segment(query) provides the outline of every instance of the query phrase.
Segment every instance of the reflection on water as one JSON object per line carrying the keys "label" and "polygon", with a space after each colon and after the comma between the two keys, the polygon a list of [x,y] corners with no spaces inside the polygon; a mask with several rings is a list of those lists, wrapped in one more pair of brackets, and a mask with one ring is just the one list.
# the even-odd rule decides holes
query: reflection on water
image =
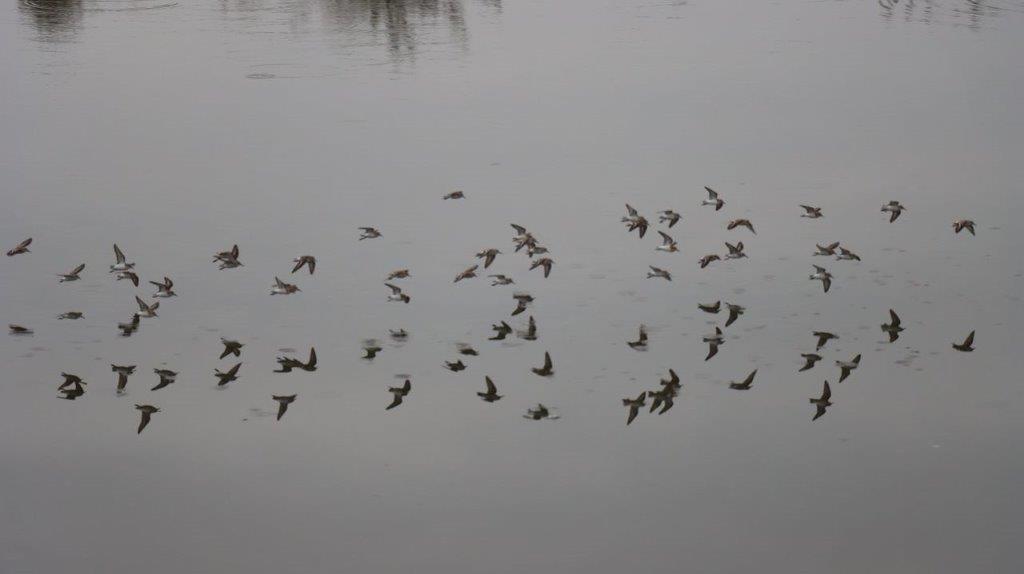
{"label": "reflection on water", "polygon": [[340,34],[351,31],[367,30],[374,35],[383,34],[388,50],[394,58],[402,58],[416,52],[420,33],[443,23],[447,25],[453,44],[464,46],[467,35],[464,8],[461,0],[327,0],[322,3],[325,22],[329,29]]}
{"label": "reflection on water", "polygon": [[977,28],[983,25],[985,20],[998,17],[1007,12],[1021,12],[1024,8],[1024,4],[1016,0],[1006,0],[998,5],[988,0],[961,0],[957,1],[919,0],[878,0],[882,17],[886,20],[901,19],[908,22],[916,22],[928,24],[937,23],[959,25],[965,25],[971,28]]}
{"label": "reflection on water", "polygon": [[73,40],[75,33],[81,25],[82,15],[82,0],[20,0],[19,5],[23,13],[28,15],[38,33],[40,40],[46,42],[65,42]]}

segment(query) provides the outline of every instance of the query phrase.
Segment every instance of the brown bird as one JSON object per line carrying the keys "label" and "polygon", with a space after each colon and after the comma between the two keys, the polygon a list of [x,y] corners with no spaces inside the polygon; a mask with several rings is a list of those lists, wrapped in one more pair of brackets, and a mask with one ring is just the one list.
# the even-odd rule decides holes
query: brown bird
{"label": "brown bird", "polygon": [[819,350],[826,345],[828,341],[834,339],[839,339],[839,336],[829,332],[819,331],[815,331],[812,333],[817,339],[816,350]]}
{"label": "brown bird", "polygon": [[955,220],[952,224],[952,226],[957,234],[958,234],[965,229],[970,232],[972,236],[976,235],[975,230],[975,224],[972,220],[964,219]]}
{"label": "brown bird", "polygon": [[974,350],[973,343],[975,335],[975,331],[972,331],[962,343],[953,343],[952,346],[954,349],[963,352],[970,352]]}
{"label": "brown bird", "polygon": [[61,278],[59,282],[61,283],[65,282],[76,281],[80,279],[80,273],[85,269],[85,263],[79,265],[69,272],[62,274],[57,275]]}
{"label": "brown bird", "polygon": [[698,308],[703,311],[707,313],[716,314],[720,311],[721,305],[720,299],[713,304],[704,304],[698,303]]}
{"label": "brown bird", "polygon": [[245,345],[237,341],[221,338],[224,349],[219,358],[222,359],[229,355],[233,355],[236,357],[240,357],[241,348]]}
{"label": "brown bird", "polygon": [[740,226],[748,228],[752,233],[756,235],[756,232],[750,220],[746,219],[736,219],[731,221],[727,225],[727,230],[732,230]]}
{"label": "brown bird", "polygon": [[456,275],[454,282],[456,283],[463,279],[474,278],[476,277],[476,271],[479,265],[474,265]]}
{"label": "brown bird", "polygon": [[31,329],[20,325],[14,324],[8,324],[11,335],[31,335],[35,332]]}
{"label": "brown bird", "polygon": [[828,407],[832,406],[832,404],[829,400],[831,397],[831,390],[828,381],[825,380],[822,393],[820,398],[810,398],[809,402],[816,405],[816,413],[812,420],[816,420],[825,414]]}
{"label": "brown bird", "polygon": [[700,268],[703,269],[707,267],[711,263],[715,261],[721,260],[720,256],[716,254],[709,254],[700,258],[698,261]]}
{"label": "brown bird", "polygon": [[409,269],[401,269],[390,272],[386,278],[387,281],[390,281],[398,279],[407,278],[411,276]]}
{"label": "brown bird", "polygon": [[485,376],[486,392],[477,392],[477,395],[482,398],[486,402],[494,402],[501,399],[502,395],[497,394],[497,390],[495,385],[489,376]]}
{"label": "brown bird", "polygon": [[136,404],[135,408],[140,411],[141,415],[140,423],[137,429],[137,434],[141,433],[144,428],[149,424],[152,414],[160,411],[160,409],[151,405],[142,405]]}
{"label": "brown bird", "polygon": [[287,410],[289,405],[297,399],[297,393],[292,395],[272,395],[273,400],[278,401],[278,410],[276,420],[280,420]]}
{"label": "brown bird", "polygon": [[316,263],[316,257],[309,255],[302,255],[292,260],[295,264],[291,272],[293,274],[298,271],[304,266],[308,266],[308,270],[310,275],[314,274]]}
{"label": "brown bird", "polygon": [[544,271],[544,277],[547,278],[550,274],[554,262],[551,258],[545,257],[544,258],[540,258],[532,262],[529,269],[532,270],[538,267],[542,267]]}
{"label": "brown bird", "polygon": [[553,365],[551,357],[549,353],[545,351],[545,358],[543,367],[539,368],[531,368],[531,371],[535,374],[545,377],[551,376],[553,373]]}
{"label": "brown bird", "polygon": [[456,190],[447,194],[443,196],[443,200],[457,199],[461,199],[465,198],[464,192],[460,190]]}
{"label": "brown bird", "polygon": [[639,328],[639,335],[637,341],[627,341],[627,345],[635,350],[641,351],[646,350],[648,338],[648,335],[645,326],[641,324]]}
{"label": "brown bird", "polygon": [[756,368],[741,382],[731,381],[729,387],[735,390],[748,390],[750,389],[755,376],[757,372]]}
{"label": "brown bird", "polygon": [[124,392],[128,381],[128,377],[134,373],[136,366],[134,365],[123,366],[119,365],[111,364],[112,372],[116,372],[118,376],[116,389],[119,394]]}
{"label": "brown bird", "polygon": [[484,259],[484,267],[485,269],[489,268],[494,261],[497,255],[501,254],[500,250],[494,248],[490,248],[477,253],[475,257],[478,258]]}
{"label": "brown bird", "polygon": [[635,399],[623,398],[622,402],[624,406],[628,407],[629,411],[628,410],[627,427],[635,419],[638,414],[641,407],[645,406],[645,402],[647,394],[646,392],[641,392]]}
{"label": "brown bird", "polygon": [[225,373],[215,369],[215,375],[218,379],[218,386],[222,386],[226,385],[230,382],[237,380],[237,374],[242,364],[240,361]]}
{"label": "brown bird", "polygon": [[403,403],[403,399],[411,392],[411,381],[407,378],[402,387],[389,387],[389,392],[393,393],[393,400],[386,408],[386,410],[390,410],[398,406]]}
{"label": "brown bird", "polygon": [[33,239],[31,237],[26,239],[19,244],[14,248],[6,252],[7,257],[11,257],[19,254],[30,253],[28,246],[32,243]]}
{"label": "brown bird", "polygon": [[317,368],[317,355],[314,347],[311,347],[308,360],[304,362],[296,358],[284,356],[275,359],[281,368],[273,372],[286,373],[293,371],[291,370],[297,369],[308,372],[314,372]]}
{"label": "brown bird", "polygon": [[814,207],[806,205],[801,205],[799,206],[806,212],[800,215],[802,217],[810,218],[814,219],[823,217],[822,208],[818,207]]}

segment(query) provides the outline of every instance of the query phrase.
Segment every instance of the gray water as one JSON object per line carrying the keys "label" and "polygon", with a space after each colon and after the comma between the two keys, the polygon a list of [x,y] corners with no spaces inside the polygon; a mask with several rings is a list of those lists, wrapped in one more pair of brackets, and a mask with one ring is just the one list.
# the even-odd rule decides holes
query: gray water
{"label": "gray water", "polygon": [[[33,236],[32,253],[0,260],[0,322],[28,325],[36,334],[0,338],[0,572],[444,572],[1021,572],[1024,393],[1021,370],[1024,137],[1024,3],[1018,1],[607,1],[21,0],[0,7],[0,248]],[[135,261],[143,282],[170,275],[178,292],[130,338],[115,329],[154,291],[109,276],[114,241]],[[659,253],[654,227],[641,242],[619,223],[627,202],[653,220],[658,209],[680,210],[679,254]],[[644,411],[628,428],[621,399],[654,388],[672,367],[684,382],[674,408],[660,417]],[[721,299],[746,306],[717,356],[706,362],[703,336],[726,319],[695,307]],[[510,222],[528,226],[557,262],[548,280],[512,249]],[[504,251],[489,271],[513,275],[516,286],[492,288],[486,278],[451,283],[488,246]],[[216,389],[221,336],[244,341],[240,380]],[[321,358],[316,373],[274,374],[275,357],[314,346]],[[504,319],[520,329],[531,312],[538,321],[539,340],[488,341],[490,325]],[[837,332],[815,369],[797,374],[816,329]],[[749,258],[697,268],[697,258],[743,239]],[[388,303],[382,277],[404,266],[411,304]],[[860,263],[811,256],[815,243],[841,241],[864,258]],[[87,380],[87,393],[73,402],[56,398],[62,370]],[[209,256],[238,242],[245,267],[219,272]],[[461,374],[445,371],[460,342],[480,350]],[[891,345],[879,328],[893,308],[907,328]],[[414,387],[402,406],[385,412],[390,392],[408,375]],[[120,397],[109,363],[139,365]],[[816,262],[836,275],[829,294],[807,278]],[[812,423],[823,380],[832,383],[834,406]],[[317,274],[289,274],[292,257],[316,254]],[[555,409],[558,420],[532,421],[520,416],[539,401]],[[157,366],[181,371],[177,383],[152,393]],[[269,297],[274,275],[299,284],[301,294]],[[839,386],[834,362],[858,355],[861,366]],[[515,290],[537,297],[529,312],[510,319]],[[134,402],[162,408],[141,435]],[[727,200],[720,213],[700,205],[707,184]],[[478,400],[488,374],[505,397],[491,405]],[[385,348],[373,362],[360,359],[362,340],[374,338]],[[300,395],[278,422],[271,394]],[[627,347],[641,323],[651,331],[646,353]],[[893,225],[879,208],[894,198],[908,209]],[[60,284],[55,275],[85,262],[81,282]],[[753,219],[758,235],[723,227],[738,216]],[[958,217],[977,221],[976,238],[949,228]],[[644,278],[649,264],[671,269],[673,282]],[[554,358],[554,377],[534,376],[546,350]],[[756,367],[758,374],[749,392],[727,388]],[[951,349],[972,330],[978,331],[973,354]],[[824,207],[820,220],[801,219],[801,202]],[[383,238],[358,242],[359,226],[377,226]],[[72,308],[86,313],[79,322],[55,319]],[[388,339],[390,328],[411,332],[405,344]],[[442,201],[454,188],[466,190],[464,201]]]}

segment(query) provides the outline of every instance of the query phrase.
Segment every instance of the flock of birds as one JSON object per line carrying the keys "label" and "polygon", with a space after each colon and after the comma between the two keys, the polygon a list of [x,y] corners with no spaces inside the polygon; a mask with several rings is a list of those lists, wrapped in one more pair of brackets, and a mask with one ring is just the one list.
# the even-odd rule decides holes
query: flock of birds
{"label": "flock of birds", "polygon": [[[670,368],[668,378],[660,380],[659,388],[622,399],[627,411],[626,425],[630,425],[650,400],[649,413],[663,414],[672,408],[682,387],[681,378]],[[176,297],[174,282],[166,276],[160,281],[149,281],[156,289],[151,303],[135,295],[138,309],[127,322],[116,325],[122,337],[130,337],[139,330],[142,318],[156,318],[161,299]],[[523,252],[531,259],[529,270],[541,269],[545,278],[551,275],[555,263],[546,247],[525,226],[510,224],[516,233],[512,239],[515,252]],[[670,209],[658,212],[658,222],[666,227],[658,232],[662,243],[654,248],[658,252],[675,253],[679,251],[678,245],[668,232],[682,219],[681,214]],[[138,288],[140,281],[134,265],[115,243],[113,250],[115,260],[108,270],[117,281],[126,280]],[[490,247],[474,255],[481,261],[454,275],[454,283],[475,278],[487,271],[503,251]],[[411,276],[410,269],[398,269],[388,274],[384,281],[388,301],[408,304],[412,299],[397,282]],[[317,351],[311,347],[307,360],[286,356],[277,357],[277,374],[297,370],[312,372],[317,370]],[[73,400],[85,394],[86,381],[74,374],[62,372],[58,392],[61,399]],[[725,243],[727,254],[710,253],[701,257],[697,261],[702,270],[716,261],[747,258],[743,241]],[[818,353],[839,335],[825,331],[812,331],[817,342],[814,352],[800,354],[804,361],[801,372],[812,369],[823,357]],[[861,256],[835,242],[826,245],[816,244],[812,256],[835,257],[835,261],[861,261]],[[635,231],[643,239],[652,223],[627,203],[627,214],[621,219],[629,233]],[[213,261],[221,271],[242,266],[238,244],[230,249],[214,254]],[[832,389],[826,379],[820,396],[808,399],[815,407],[814,421],[823,416],[831,405]],[[112,365],[118,395],[126,392],[129,377],[134,375],[137,365]],[[725,340],[722,327],[716,326],[715,332],[701,337],[708,346],[705,362],[717,355]],[[386,411],[399,407],[412,390],[411,380],[407,377],[401,386],[387,388],[392,397]],[[889,322],[880,326],[891,342],[896,342],[904,328],[897,312],[889,309]],[[861,358],[859,353],[851,359],[834,361],[840,372],[837,383],[842,383],[858,368]],[[226,370],[215,369],[218,387],[223,387],[237,380],[242,363],[238,362]],[[292,274],[306,269],[311,276],[316,272],[317,260],[313,255],[300,255],[293,260]],[[141,433],[160,409],[152,404],[135,404],[141,418],[136,432]],[[813,264],[814,271],[808,279],[821,282],[824,293],[828,293],[834,277],[824,266]],[[492,403],[502,398],[493,380],[485,375],[483,391],[475,393],[485,402]],[[165,368],[156,368],[157,383],[150,391],[157,391],[174,383],[179,373]],[[275,277],[269,295],[291,295],[302,291],[298,286]],[[244,343],[222,337],[223,351],[219,358],[240,358]],[[523,415],[527,420],[558,419],[554,411],[541,403]],[[515,307],[511,313],[513,317],[525,312],[535,299],[529,293],[514,293]],[[277,420],[281,419],[299,395],[271,395],[277,406]],[[491,327],[495,334],[487,340],[501,341],[516,331],[502,319]],[[881,211],[889,214],[889,222],[894,223],[907,208],[896,200],[882,205]],[[728,328],[746,311],[742,305],[724,302],[728,314],[723,327]],[[545,352],[542,366],[530,368],[536,376],[549,377],[555,373],[550,352]],[[706,187],[707,197],[701,204],[720,211],[726,203],[718,192]],[[637,339],[626,342],[631,349],[642,351],[648,346],[647,327],[640,325]],[[517,333],[520,338],[531,341],[538,339],[536,319],[530,314],[526,329]],[[61,283],[79,281],[86,265],[81,264],[65,273],[57,274]],[[729,232],[741,227],[756,235],[755,227],[749,219],[733,219],[725,225]],[[729,388],[736,390],[751,390],[757,372],[756,368],[743,381],[730,381]],[[975,223],[968,219],[958,219],[951,224],[957,235],[965,230],[975,236]],[[5,254],[9,257],[29,254],[33,239],[29,237]],[[514,285],[514,280],[508,274],[487,274],[492,286]],[[825,217],[821,207],[801,205],[801,217],[816,219]],[[374,340],[363,345],[363,359],[371,361],[382,349]],[[646,278],[673,280],[669,270],[651,265]],[[359,241],[381,238],[383,234],[375,227],[360,227]],[[699,310],[709,314],[718,314],[723,310],[723,300],[712,303],[698,303]],[[974,331],[962,342],[951,345],[958,352],[973,352]],[[10,323],[10,334],[20,336],[33,335],[32,328]],[[444,362],[444,367],[454,372],[463,371],[467,365],[460,359]],[[82,311],[66,311],[58,319],[75,320],[85,317]],[[479,354],[472,346],[463,344],[458,349],[459,355],[474,356]],[[410,336],[404,329],[389,330],[390,336],[397,341]],[[444,200],[465,199],[465,192],[455,191],[443,196]]]}

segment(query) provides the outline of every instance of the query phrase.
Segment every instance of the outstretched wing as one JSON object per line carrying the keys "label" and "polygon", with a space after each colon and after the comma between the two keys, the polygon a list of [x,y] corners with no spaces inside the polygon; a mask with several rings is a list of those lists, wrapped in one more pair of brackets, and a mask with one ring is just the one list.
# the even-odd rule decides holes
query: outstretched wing
{"label": "outstretched wing", "polygon": [[113,244],[113,248],[117,264],[118,263],[125,263],[126,259],[125,256],[117,244]]}

